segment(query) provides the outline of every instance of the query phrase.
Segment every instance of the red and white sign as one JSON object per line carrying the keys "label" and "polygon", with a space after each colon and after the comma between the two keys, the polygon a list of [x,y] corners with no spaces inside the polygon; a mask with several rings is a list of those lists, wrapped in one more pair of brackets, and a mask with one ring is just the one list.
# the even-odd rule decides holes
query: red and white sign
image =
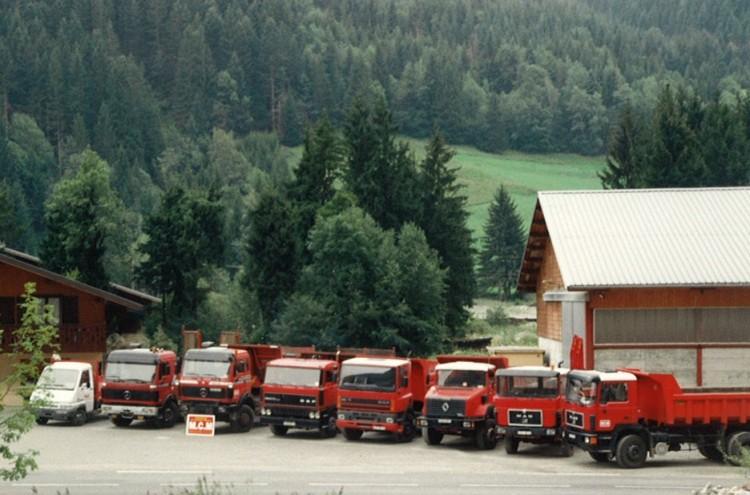
{"label": "red and white sign", "polygon": [[188,414],[186,420],[186,435],[191,436],[207,436],[211,437],[214,436],[215,430],[215,415]]}

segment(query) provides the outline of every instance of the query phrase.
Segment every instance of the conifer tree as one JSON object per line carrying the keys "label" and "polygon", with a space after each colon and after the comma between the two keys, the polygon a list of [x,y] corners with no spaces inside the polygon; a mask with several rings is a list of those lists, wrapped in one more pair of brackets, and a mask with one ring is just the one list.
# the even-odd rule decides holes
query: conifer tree
{"label": "conifer tree", "polygon": [[631,106],[627,105],[621,114],[616,127],[611,132],[606,161],[606,168],[598,173],[602,186],[606,189],[636,188],[641,184],[641,172],[637,147],[639,139],[638,130],[635,123],[635,119]]}

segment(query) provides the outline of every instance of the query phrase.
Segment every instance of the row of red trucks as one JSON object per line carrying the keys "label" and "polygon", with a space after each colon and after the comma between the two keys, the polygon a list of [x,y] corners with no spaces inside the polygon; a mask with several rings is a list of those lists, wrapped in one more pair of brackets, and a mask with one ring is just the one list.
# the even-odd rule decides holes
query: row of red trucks
{"label": "row of red trucks", "polygon": [[240,344],[193,349],[186,351],[179,376],[177,357],[172,351],[136,349],[110,352],[102,378],[88,363],[58,362],[41,375],[54,399],[39,410],[38,423],[45,423],[50,419],[67,419],[81,425],[99,404],[117,426],[126,426],[136,419],[145,419],[160,427],[171,427],[181,415],[196,413],[214,414],[217,420],[229,422],[234,431],[248,431],[256,421],[270,426],[274,435],[285,435],[290,428],[314,429],[329,438],[341,430],[347,440],[358,440],[366,431],[387,432],[406,442],[420,433],[427,444],[439,444],[445,435],[469,436],[479,449],[492,449],[501,437],[509,454],[517,453],[521,442],[558,444],[567,456],[574,445],[588,452],[597,463],[615,461],[623,468],[641,467],[648,457],[695,446],[704,457],[717,461],[736,461],[744,448],[750,448],[750,392],[683,392],[673,376],[626,369],[610,372],[555,369],[541,366],[508,368],[507,358],[499,356],[438,356],[435,360],[376,355],[365,352],[335,353],[309,353],[293,358],[283,357],[281,346]]}

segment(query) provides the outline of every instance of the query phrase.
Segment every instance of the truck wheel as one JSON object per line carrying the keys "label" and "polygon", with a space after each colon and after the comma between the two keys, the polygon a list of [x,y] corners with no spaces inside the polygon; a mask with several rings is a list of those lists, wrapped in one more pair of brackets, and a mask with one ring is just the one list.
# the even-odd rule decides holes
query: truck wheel
{"label": "truck wheel", "polygon": [[132,422],[134,418],[128,418],[124,417],[117,415],[119,416],[113,416],[111,420],[113,424],[119,427],[125,427],[129,426]]}
{"label": "truck wheel", "polygon": [[504,445],[506,453],[512,455],[517,454],[520,442],[517,438],[512,437],[511,435],[507,435],[504,441]]}
{"label": "truck wheel", "polygon": [[475,444],[478,449],[485,450],[490,450],[496,448],[497,441],[495,425],[495,421],[491,419],[486,419],[479,428],[475,431]]}
{"label": "truck wheel", "polygon": [[609,453],[603,452],[589,452],[590,457],[594,460],[599,463],[609,463],[610,461],[610,457]]}
{"label": "truck wheel", "polygon": [[436,445],[440,444],[443,438],[444,434],[441,432],[432,428],[426,427],[423,432],[423,437],[425,441],[428,445]]}
{"label": "truck wheel", "polygon": [[48,423],[49,419],[44,417],[37,417],[36,420],[35,420],[38,425],[45,425]]}
{"label": "truck wheel", "polygon": [[615,455],[617,463],[620,467],[628,469],[639,468],[645,464],[646,458],[648,452],[646,443],[641,436],[634,434],[623,436],[618,442]]}
{"label": "truck wheel", "polygon": [[331,415],[328,419],[326,425],[321,428],[320,432],[321,438],[332,438],[336,436],[337,432],[336,419],[336,415]]}
{"label": "truck wheel", "polygon": [[271,425],[271,430],[274,436],[285,436],[288,430],[287,426],[273,424],[275,425]]}
{"label": "truck wheel", "polygon": [[399,434],[397,438],[399,442],[411,442],[416,435],[416,431],[415,420],[413,414],[407,414],[404,421],[403,431]]}
{"label": "truck wheel", "polygon": [[170,400],[159,413],[159,417],[158,415],[155,422],[156,427],[161,428],[171,428],[176,424],[177,418],[179,414],[178,409],[175,403]]}
{"label": "truck wheel", "polygon": [[251,407],[246,404],[242,404],[236,414],[230,423],[233,432],[247,432],[252,428],[254,420],[254,413]]}
{"label": "truck wheel", "polygon": [[566,457],[572,457],[574,453],[574,451],[573,446],[563,441],[560,445],[560,452],[561,456]]}
{"label": "truck wheel", "polygon": [[724,455],[719,448],[715,445],[698,445],[698,452],[706,458],[714,462],[724,462]]}
{"label": "truck wheel", "polygon": [[747,452],[750,448],[750,432],[746,431],[742,431],[733,434],[729,439],[727,446],[727,461],[733,465],[740,466],[743,459],[743,451]]}
{"label": "truck wheel", "polygon": [[343,431],[346,440],[353,441],[359,440],[362,436],[364,431],[355,429],[345,428]]}
{"label": "truck wheel", "polygon": [[73,414],[71,421],[72,425],[77,426],[81,426],[86,423],[87,415],[85,409],[77,409]]}

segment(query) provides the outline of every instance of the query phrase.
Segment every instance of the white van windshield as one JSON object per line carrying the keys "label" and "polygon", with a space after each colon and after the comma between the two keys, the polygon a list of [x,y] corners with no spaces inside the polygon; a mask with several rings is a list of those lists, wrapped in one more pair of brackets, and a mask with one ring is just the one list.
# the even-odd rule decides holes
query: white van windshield
{"label": "white van windshield", "polygon": [[78,382],[79,371],[77,370],[48,367],[43,370],[43,371],[37,383],[37,388],[43,389],[66,390],[74,390]]}

